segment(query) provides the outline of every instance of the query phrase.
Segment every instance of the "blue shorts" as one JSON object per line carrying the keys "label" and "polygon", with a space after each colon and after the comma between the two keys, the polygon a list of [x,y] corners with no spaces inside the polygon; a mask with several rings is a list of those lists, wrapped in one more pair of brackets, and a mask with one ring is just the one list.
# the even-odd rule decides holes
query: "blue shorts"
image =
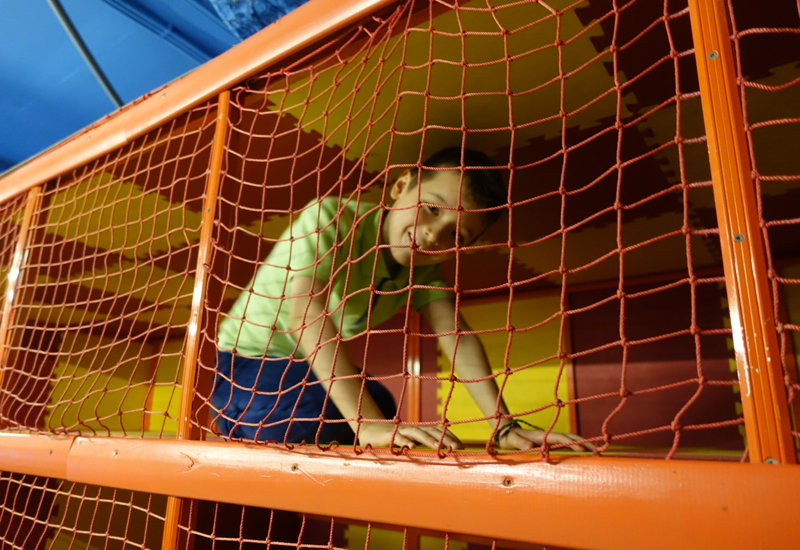
{"label": "blue shorts", "polygon": [[[216,374],[211,401],[216,416],[215,423],[221,435],[237,439],[297,443],[301,442],[327,444],[335,441],[342,445],[354,443],[354,433],[330,398],[325,402],[327,392],[306,362],[285,359],[241,357],[227,352],[217,351]],[[366,387],[385,417],[392,418],[396,413],[396,405],[390,392],[377,381],[367,380]],[[319,417],[324,419],[321,431]]]}

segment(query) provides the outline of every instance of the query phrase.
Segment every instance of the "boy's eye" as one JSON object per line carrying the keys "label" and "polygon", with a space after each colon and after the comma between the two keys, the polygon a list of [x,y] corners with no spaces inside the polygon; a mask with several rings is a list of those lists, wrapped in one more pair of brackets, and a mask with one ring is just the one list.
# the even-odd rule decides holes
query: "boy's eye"
{"label": "boy's eye", "polygon": [[433,214],[438,214],[439,212],[439,208],[434,206],[427,206],[428,210]]}

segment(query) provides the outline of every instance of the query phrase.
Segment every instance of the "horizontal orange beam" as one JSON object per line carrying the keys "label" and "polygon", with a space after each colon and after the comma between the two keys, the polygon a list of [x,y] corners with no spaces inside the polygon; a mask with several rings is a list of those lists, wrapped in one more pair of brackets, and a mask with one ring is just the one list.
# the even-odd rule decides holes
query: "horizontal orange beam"
{"label": "horizontal orange beam", "polygon": [[180,78],[84,129],[0,178],[0,203],[29,189],[85,164],[132,141],[281,60],[397,1],[393,0],[313,0],[296,9],[241,43]]}
{"label": "horizontal orange beam", "polygon": [[37,436],[25,434],[5,433],[0,435],[0,471],[6,471],[60,479],[67,479],[67,464],[70,450],[75,438],[68,436]]}
{"label": "horizontal orange beam", "polygon": [[555,464],[531,462],[531,457],[518,455],[507,459],[457,456],[440,460],[431,452],[398,457],[387,454],[365,454],[357,457],[348,452],[290,451],[234,443],[110,438],[76,438],[70,448],[66,440],[35,436],[0,435],[0,469],[49,476],[66,471],[66,480],[145,492],[295,511],[464,534],[591,549],[795,548],[800,536],[800,523],[791,504],[800,492],[800,470],[797,466],[688,461],[643,460],[596,457],[560,457]]}

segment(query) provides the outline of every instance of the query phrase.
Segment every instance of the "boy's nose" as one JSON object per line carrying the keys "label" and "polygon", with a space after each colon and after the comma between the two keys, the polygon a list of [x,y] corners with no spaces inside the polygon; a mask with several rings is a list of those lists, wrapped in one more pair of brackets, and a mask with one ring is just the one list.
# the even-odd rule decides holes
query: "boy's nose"
{"label": "boy's nose", "polygon": [[446,244],[445,234],[446,236],[447,229],[440,224],[432,224],[426,226],[423,230],[423,235],[425,239],[424,248],[427,250],[439,250]]}

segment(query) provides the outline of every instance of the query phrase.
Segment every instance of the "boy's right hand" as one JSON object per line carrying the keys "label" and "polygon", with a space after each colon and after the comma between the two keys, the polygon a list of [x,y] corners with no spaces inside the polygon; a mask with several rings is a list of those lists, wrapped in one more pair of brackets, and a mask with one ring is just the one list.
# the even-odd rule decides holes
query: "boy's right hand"
{"label": "boy's right hand", "polygon": [[[499,447],[502,449],[525,450],[531,449],[544,443],[546,430],[533,426],[529,429],[517,425],[504,433],[499,439]],[[551,445],[567,444],[571,450],[578,452],[587,451],[593,453],[596,449],[595,445],[578,435],[569,433],[550,432],[547,436],[547,443]]]}
{"label": "boy's right hand", "polygon": [[363,446],[370,444],[373,448],[386,447],[393,445],[401,447],[406,446],[412,449],[421,444],[434,449],[440,448],[440,439],[442,449],[452,450],[462,448],[462,442],[449,431],[445,431],[443,436],[443,429],[438,426],[410,426],[402,425],[398,427],[395,434],[395,425],[390,423],[363,422],[360,427],[359,434],[359,443]]}

